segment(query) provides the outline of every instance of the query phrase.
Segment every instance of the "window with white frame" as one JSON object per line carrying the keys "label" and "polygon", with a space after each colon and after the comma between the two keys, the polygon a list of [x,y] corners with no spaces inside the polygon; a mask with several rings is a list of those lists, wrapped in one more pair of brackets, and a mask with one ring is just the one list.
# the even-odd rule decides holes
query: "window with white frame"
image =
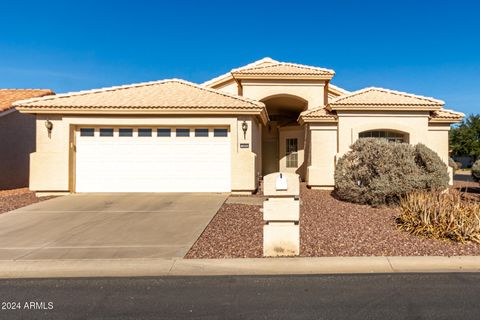
{"label": "window with white frame", "polygon": [[195,131],[195,137],[208,137],[208,129],[206,128],[196,128]]}
{"label": "window with white frame", "polygon": [[171,129],[169,128],[158,128],[157,131],[157,137],[171,137]]}
{"label": "window with white frame", "polygon": [[133,135],[133,129],[131,128],[119,128],[119,137],[132,137]]}
{"label": "window with white frame", "polygon": [[214,137],[228,137],[228,129],[222,128],[215,128],[214,131]]}
{"label": "window with white frame", "polygon": [[139,128],[138,131],[138,137],[151,137],[152,135],[152,129],[150,128]]}
{"label": "window with white frame", "polygon": [[190,129],[186,128],[177,128],[176,131],[176,137],[189,137],[190,135]]}
{"label": "window with white frame", "polygon": [[296,138],[287,138],[286,141],[286,167],[289,168],[297,168],[298,166],[298,139]]}
{"label": "window with white frame", "polygon": [[80,136],[85,137],[85,136],[88,137],[92,137],[94,136],[94,132],[95,132],[94,128],[81,128],[80,131]]}
{"label": "window with white frame", "polygon": [[359,138],[378,138],[385,139],[391,142],[404,143],[408,142],[408,138],[407,134],[399,132],[386,130],[370,130],[372,131],[367,131],[359,133]]}
{"label": "window with white frame", "polygon": [[100,137],[113,137],[114,133],[114,129],[112,128],[100,128],[99,133],[100,131]]}

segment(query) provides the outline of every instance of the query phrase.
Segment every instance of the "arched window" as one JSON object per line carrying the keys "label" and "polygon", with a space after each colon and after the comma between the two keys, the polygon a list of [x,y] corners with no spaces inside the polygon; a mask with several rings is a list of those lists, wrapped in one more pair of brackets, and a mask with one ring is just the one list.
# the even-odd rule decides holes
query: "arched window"
{"label": "arched window", "polygon": [[370,131],[366,131],[362,132],[359,134],[359,138],[382,138],[387,140],[391,142],[403,143],[407,143],[408,141],[408,134],[400,132],[395,131],[383,130],[372,130]]}

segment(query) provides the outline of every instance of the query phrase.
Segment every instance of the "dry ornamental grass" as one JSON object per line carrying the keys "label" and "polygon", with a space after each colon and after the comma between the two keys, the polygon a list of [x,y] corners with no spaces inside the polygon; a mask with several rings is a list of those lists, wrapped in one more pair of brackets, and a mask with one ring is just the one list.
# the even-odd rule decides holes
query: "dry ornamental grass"
{"label": "dry ornamental grass", "polygon": [[480,243],[480,202],[464,197],[457,191],[451,190],[448,192],[416,192],[406,196],[401,200],[400,205],[402,212],[396,219],[397,224],[399,228],[418,236],[440,239],[449,239],[458,242],[464,243],[470,241]]}

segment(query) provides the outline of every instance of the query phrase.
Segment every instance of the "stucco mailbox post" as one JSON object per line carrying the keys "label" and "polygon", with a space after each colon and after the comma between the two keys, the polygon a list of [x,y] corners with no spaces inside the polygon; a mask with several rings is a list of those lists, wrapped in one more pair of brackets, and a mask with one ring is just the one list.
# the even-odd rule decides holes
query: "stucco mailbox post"
{"label": "stucco mailbox post", "polygon": [[291,256],[299,254],[300,239],[299,228],[299,216],[300,210],[299,189],[299,175],[292,173],[273,173],[264,177],[264,194],[267,198],[263,204],[263,218],[265,222],[264,229],[263,252],[264,256]]}

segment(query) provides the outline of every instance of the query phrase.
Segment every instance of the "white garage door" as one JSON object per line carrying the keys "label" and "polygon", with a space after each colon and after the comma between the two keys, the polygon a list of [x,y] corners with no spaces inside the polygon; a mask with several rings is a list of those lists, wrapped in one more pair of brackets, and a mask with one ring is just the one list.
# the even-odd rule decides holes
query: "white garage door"
{"label": "white garage door", "polygon": [[128,127],[116,128],[106,127],[98,128],[87,127],[76,130],[76,192],[231,192],[231,146],[229,130],[225,128],[160,128],[152,127],[138,128]]}

